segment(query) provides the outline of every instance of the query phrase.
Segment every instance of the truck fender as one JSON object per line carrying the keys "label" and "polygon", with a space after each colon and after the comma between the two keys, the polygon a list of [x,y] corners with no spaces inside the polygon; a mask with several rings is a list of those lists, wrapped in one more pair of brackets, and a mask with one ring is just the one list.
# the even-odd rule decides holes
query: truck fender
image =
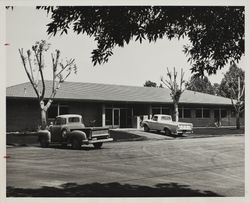
{"label": "truck fender", "polygon": [[74,130],[74,131],[68,133],[68,137],[70,141],[71,140],[74,138],[84,141],[88,139],[87,138],[86,134],[82,131],[78,130]]}
{"label": "truck fender", "polygon": [[39,142],[43,139],[47,140],[50,144],[51,140],[51,135],[50,131],[46,130],[41,130],[39,131],[38,132],[38,140]]}

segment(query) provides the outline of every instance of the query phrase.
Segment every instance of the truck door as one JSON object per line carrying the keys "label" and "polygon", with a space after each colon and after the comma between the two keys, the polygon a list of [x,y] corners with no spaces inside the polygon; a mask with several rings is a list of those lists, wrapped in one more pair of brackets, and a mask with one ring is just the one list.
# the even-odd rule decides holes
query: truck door
{"label": "truck door", "polygon": [[51,141],[54,142],[60,142],[62,139],[61,135],[62,125],[66,124],[66,120],[67,119],[63,118],[57,117],[59,118],[56,118],[55,122],[51,129]]}

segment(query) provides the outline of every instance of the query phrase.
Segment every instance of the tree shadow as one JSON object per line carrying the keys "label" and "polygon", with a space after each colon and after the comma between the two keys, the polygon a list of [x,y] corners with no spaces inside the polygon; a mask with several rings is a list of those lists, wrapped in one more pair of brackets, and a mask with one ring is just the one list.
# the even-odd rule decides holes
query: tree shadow
{"label": "tree shadow", "polygon": [[217,197],[222,196],[211,191],[202,191],[193,189],[188,185],[184,185],[176,183],[170,182],[171,183],[158,184],[153,187],[146,186],[140,185],[122,184],[115,182],[109,183],[93,183],[89,184],[79,185],[75,183],[68,183],[64,184],[59,187],[49,187],[45,186],[41,188],[35,189],[23,188],[7,187],[7,197]]}

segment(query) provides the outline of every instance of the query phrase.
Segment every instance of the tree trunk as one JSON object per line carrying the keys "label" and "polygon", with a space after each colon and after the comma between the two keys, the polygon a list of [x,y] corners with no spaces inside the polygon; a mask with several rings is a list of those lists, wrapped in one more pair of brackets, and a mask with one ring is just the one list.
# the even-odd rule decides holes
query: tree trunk
{"label": "tree trunk", "polygon": [[240,113],[238,111],[236,114],[236,129],[240,129]]}
{"label": "tree trunk", "polygon": [[178,122],[179,120],[179,115],[178,106],[178,102],[174,102],[174,121]]}
{"label": "tree trunk", "polygon": [[46,111],[43,109],[41,109],[41,130],[45,130],[47,126]]}

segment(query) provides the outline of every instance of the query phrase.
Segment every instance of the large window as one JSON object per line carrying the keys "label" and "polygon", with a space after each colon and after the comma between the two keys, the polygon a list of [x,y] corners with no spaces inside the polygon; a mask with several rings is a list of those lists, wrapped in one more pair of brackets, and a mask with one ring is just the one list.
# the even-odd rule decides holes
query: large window
{"label": "large window", "polygon": [[170,115],[170,109],[166,107],[162,107],[162,114],[169,115]]}
{"label": "large window", "polygon": [[191,109],[184,109],[184,118],[191,118]]}
{"label": "large window", "polygon": [[210,118],[210,110],[208,109],[203,109],[203,118]]}
{"label": "large window", "polygon": [[153,106],[152,109],[152,115],[159,114],[163,114],[170,115],[170,109],[168,107],[160,106]]}
{"label": "large window", "polygon": [[202,118],[202,109],[196,109],[195,114],[197,119],[198,118]]}
{"label": "large window", "polygon": [[[50,119],[54,119],[59,115],[67,114],[69,113],[69,107],[65,105],[60,105],[60,104],[58,105],[51,105],[49,109],[48,110],[48,118]],[[59,109],[59,114],[58,113],[58,107]]]}
{"label": "large window", "polygon": [[227,117],[227,110],[223,110],[225,109],[221,110],[221,118],[223,118]]}
{"label": "large window", "polygon": [[209,109],[199,108],[201,109],[197,109],[196,108],[195,113],[196,118],[209,118],[210,116],[210,110]]}
{"label": "large window", "polygon": [[152,115],[159,114],[161,114],[161,107],[152,107]]}
{"label": "large window", "polygon": [[182,109],[183,108],[178,108],[179,118],[183,118]]}
{"label": "large window", "polygon": [[58,115],[58,109],[57,105],[51,105],[49,109],[48,110],[48,118],[51,119],[55,119]]}

